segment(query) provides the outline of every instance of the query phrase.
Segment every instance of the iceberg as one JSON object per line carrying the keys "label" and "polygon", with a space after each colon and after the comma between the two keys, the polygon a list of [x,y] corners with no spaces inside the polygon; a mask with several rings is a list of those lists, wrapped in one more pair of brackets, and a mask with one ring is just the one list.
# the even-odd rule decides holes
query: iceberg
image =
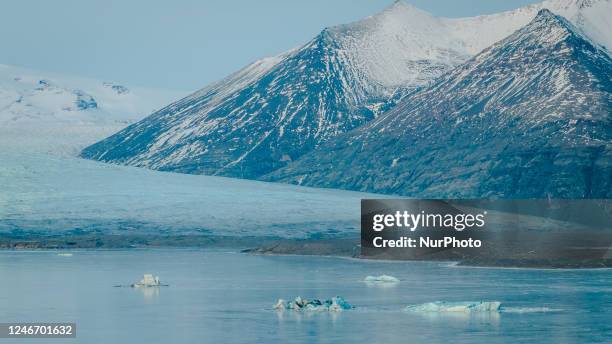
{"label": "iceberg", "polygon": [[475,312],[501,312],[501,302],[495,301],[490,302],[488,301],[466,302],[446,302],[438,301],[416,305],[406,306],[405,311],[414,312],[462,312],[466,313]]}
{"label": "iceberg", "polygon": [[393,276],[387,275],[382,275],[378,276],[367,276],[364,280],[364,282],[369,283],[399,283],[400,281],[399,279]]}
{"label": "iceberg", "polygon": [[168,285],[162,284],[160,282],[159,276],[154,276],[151,274],[144,274],[143,278],[140,282],[131,284],[130,286],[135,288],[139,288],[144,287],[146,288],[151,287],[155,287],[166,286]]}
{"label": "iceberg", "polygon": [[292,301],[287,302],[283,299],[279,299],[273,307],[276,310],[281,311],[285,310],[304,311],[323,311],[338,312],[355,308],[340,296],[335,296],[330,299],[322,301],[317,299],[308,300],[299,296]]}

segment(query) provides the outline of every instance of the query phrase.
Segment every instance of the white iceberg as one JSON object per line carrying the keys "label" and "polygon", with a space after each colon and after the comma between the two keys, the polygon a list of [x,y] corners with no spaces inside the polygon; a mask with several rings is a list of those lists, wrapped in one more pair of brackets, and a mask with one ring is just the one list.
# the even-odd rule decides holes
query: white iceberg
{"label": "white iceberg", "polygon": [[131,283],[131,287],[137,288],[144,287],[155,287],[166,286],[168,285],[161,284],[160,281],[159,276],[154,276],[151,274],[144,274],[143,278],[140,282],[132,284]]}
{"label": "white iceberg", "polygon": [[399,283],[400,281],[399,279],[393,276],[382,274],[384,275],[376,276],[367,276],[364,280],[364,282],[369,283]]}
{"label": "white iceberg", "polygon": [[414,312],[461,312],[465,313],[478,312],[501,312],[501,302],[493,301],[461,302],[445,302],[440,301],[436,302],[433,302],[416,305],[406,306],[405,311]]}
{"label": "white iceberg", "polygon": [[307,311],[324,311],[337,312],[354,308],[343,298],[339,296],[334,297],[328,300],[322,301],[317,299],[309,300],[297,296],[294,300],[288,302],[280,298],[273,307],[273,308],[280,311],[284,310]]}
{"label": "white iceberg", "polygon": [[285,300],[283,299],[279,299],[275,305],[272,307],[277,310],[282,310],[287,309],[287,304]]}

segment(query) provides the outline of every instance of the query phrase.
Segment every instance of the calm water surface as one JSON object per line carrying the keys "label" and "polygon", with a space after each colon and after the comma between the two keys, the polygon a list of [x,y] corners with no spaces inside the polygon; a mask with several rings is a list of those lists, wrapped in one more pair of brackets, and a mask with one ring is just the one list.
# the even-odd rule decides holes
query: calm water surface
{"label": "calm water surface", "polygon": [[[58,256],[57,251],[0,251],[0,322],[77,322],[77,339],[66,340],[32,339],[12,340],[16,343],[302,343],[472,343],[547,342],[561,343],[612,342],[612,270],[536,270],[459,268],[443,263],[419,262],[372,262],[338,258],[287,256],[258,256],[222,251],[185,250],[161,250],[73,251],[71,257]],[[435,301],[477,301],[501,301],[510,312],[479,314],[410,313],[402,311],[405,306]],[[310,298],[328,298],[339,294],[357,308],[337,314],[280,312],[271,309],[277,298],[289,299],[299,296]],[[140,280],[143,273],[155,273],[170,287],[146,289],[114,288],[115,284],[127,284]],[[368,275],[384,274],[399,277],[401,284],[385,287],[367,285],[361,281]],[[0,338],[0,344],[12,342]]]}

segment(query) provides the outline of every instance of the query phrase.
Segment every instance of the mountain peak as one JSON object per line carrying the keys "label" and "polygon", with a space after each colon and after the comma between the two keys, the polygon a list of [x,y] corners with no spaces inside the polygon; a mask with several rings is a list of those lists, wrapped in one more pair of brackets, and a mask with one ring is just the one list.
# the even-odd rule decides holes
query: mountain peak
{"label": "mountain peak", "polygon": [[536,16],[536,18],[541,17],[555,17],[555,16],[551,11],[546,8],[542,8],[544,9],[539,10]]}
{"label": "mountain peak", "polygon": [[386,10],[391,10],[405,8],[416,8],[402,0],[396,0],[392,2],[392,4],[387,7]]}
{"label": "mountain peak", "polygon": [[533,19],[532,23],[542,22],[555,23],[565,25],[566,21],[566,20],[550,11],[549,9],[545,8],[538,10],[536,17]]}
{"label": "mountain peak", "polygon": [[310,186],[339,188],[426,198],[540,198],[549,196],[561,198],[609,198],[609,171],[605,169],[609,162],[609,105],[611,58],[602,50],[595,50],[571,24],[548,10],[542,10],[526,26],[432,83],[405,97],[392,109],[366,125],[337,137],[321,145],[295,161],[262,178],[268,181],[285,181]]}
{"label": "mountain peak", "polygon": [[535,18],[531,22],[528,26],[545,26],[549,28],[554,27],[562,29],[570,32],[574,32],[574,26],[567,20],[563,17],[552,12],[548,8],[544,8],[539,10]]}
{"label": "mountain peak", "polygon": [[508,37],[505,41],[512,40],[516,40],[517,36],[542,46],[548,46],[556,44],[566,39],[570,36],[574,36],[578,31],[571,23],[561,16],[555,14],[548,9],[544,8],[544,9],[539,10],[535,18],[528,24],[514,34]]}
{"label": "mountain peak", "polygon": [[431,14],[412,5],[408,3],[403,0],[395,0],[392,4],[385,8],[379,15],[386,15],[391,14],[400,13],[404,15],[409,12],[413,14],[420,15],[424,15],[431,16]]}
{"label": "mountain peak", "polygon": [[549,0],[544,3],[544,6],[549,5],[555,6],[559,8],[568,8],[572,7],[581,9],[591,7],[596,4],[600,2],[610,1],[608,0]]}

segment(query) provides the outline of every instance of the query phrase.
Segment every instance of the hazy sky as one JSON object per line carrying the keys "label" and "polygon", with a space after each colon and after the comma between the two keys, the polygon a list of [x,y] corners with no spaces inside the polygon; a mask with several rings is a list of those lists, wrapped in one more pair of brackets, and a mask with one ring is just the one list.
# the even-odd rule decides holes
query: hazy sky
{"label": "hazy sky", "polygon": [[[134,85],[190,91],[197,89],[234,71],[259,58],[276,54],[306,43],[324,27],[354,21],[382,10],[394,1],[390,0],[176,0],[169,1],[134,0],[3,0],[0,14],[0,63],[16,65],[42,70],[119,82]],[[515,8],[539,1],[533,0],[404,0],[435,15],[457,17],[491,13]]]}

